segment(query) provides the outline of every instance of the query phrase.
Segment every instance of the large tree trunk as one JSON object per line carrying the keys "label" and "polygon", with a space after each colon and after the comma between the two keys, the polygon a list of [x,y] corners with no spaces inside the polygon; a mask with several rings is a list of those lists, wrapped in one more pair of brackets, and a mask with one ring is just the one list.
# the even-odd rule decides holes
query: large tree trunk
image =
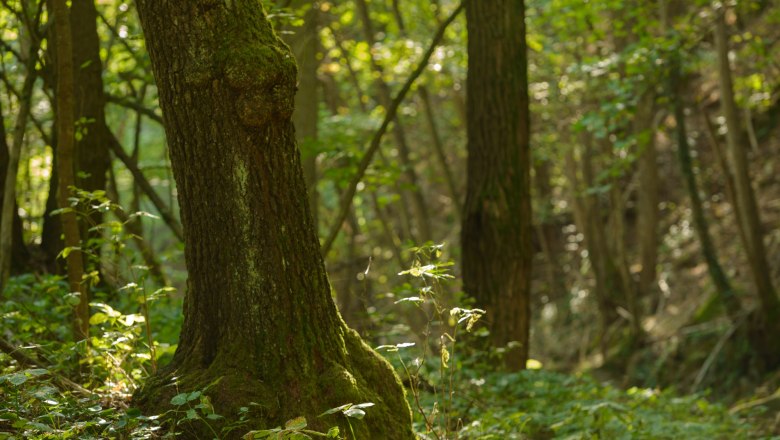
{"label": "large tree trunk", "polygon": [[530,281],[533,252],[531,241],[530,162],[526,43],[525,39],[524,4],[522,0],[471,1],[466,6],[468,37],[467,120],[468,143],[467,190],[462,226],[463,272],[464,290],[475,297],[479,306],[485,307],[494,345],[502,346],[516,340],[520,346],[507,352],[507,366],[512,369],[524,369],[528,354],[530,311]]}
{"label": "large tree trunk", "polygon": [[[357,334],[345,325],[334,306],[306,197],[306,190],[291,120],[296,80],[296,65],[287,47],[275,36],[263,10],[256,1],[235,0],[231,2],[138,0],[137,4],[157,82],[184,227],[186,262],[189,276],[180,341],[172,362],[148,381],[135,397],[135,403],[148,412],[168,411],[170,395],[178,390],[198,390],[218,380],[208,391],[217,413],[235,420],[239,408],[251,402],[262,403],[252,409],[250,427],[271,427],[302,414],[315,429],[343,422],[335,417],[316,418],[322,411],[343,404],[369,401],[376,404],[355,427],[358,438],[413,439],[409,407],[400,384],[390,365],[363,343]],[[198,438],[195,430],[188,438]]]}

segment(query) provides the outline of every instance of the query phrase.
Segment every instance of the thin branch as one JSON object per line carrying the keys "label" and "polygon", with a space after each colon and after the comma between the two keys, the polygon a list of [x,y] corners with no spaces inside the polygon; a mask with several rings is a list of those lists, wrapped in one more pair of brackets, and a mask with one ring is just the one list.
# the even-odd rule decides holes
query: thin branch
{"label": "thin branch", "polygon": [[108,146],[115,156],[121,160],[132,174],[136,182],[155,206],[163,219],[177,238],[181,241],[184,242],[183,230],[179,222],[165,204],[138,167],[134,160],[126,153],[114,134],[109,131],[109,139]]}
{"label": "thin branch", "polygon": [[[35,126],[44,142],[48,145],[52,145],[52,141],[43,124],[34,114],[31,110],[28,116]],[[5,69],[0,72],[0,80],[5,84],[7,91],[13,95],[17,100],[21,100],[21,92],[17,90],[7,77],[5,74]],[[41,76],[41,72],[39,72],[37,76]]]}
{"label": "thin branch", "polygon": [[109,30],[112,35],[114,41],[118,39],[128,52],[135,61],[139,67],[148,67],[148,61],[142,58],[136,53],[134,48],[128,43],[126,38],[122,38],[114,25],[113,26],[99,10],[98,12],[98,16],[100,20]]}
{"label": "thin branch", "polygon": [[163,118],[152,109],[145,107],[141,103],[125,98],[109,94],[106,94],[106,101],[110,103],[131,109],[137,112],[162,125],[163,123]]}
{"label": "thin branch", "polygon": [[429,59],[442,39],[446,29],[456,18],[469,0],[463,0],[437,30],[429,47],[416,69],[410,76],[388,108],[381,126],[376,132],[366,153],[358,166],[357,172],[350,182],[341,200],[339,213],[331,228],[327,238],[322,247],[322,255],[327,256],[349,212],[357,188],[373,158],[380,146],[382,138],[386,132],[391,122],[394,118],[400,105],[415,82],[427,67]]}

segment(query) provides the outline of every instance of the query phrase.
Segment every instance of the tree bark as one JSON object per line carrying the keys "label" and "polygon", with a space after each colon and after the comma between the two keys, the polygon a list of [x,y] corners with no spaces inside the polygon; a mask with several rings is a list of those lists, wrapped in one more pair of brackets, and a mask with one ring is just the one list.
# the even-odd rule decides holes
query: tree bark
{"label": "tree bark", "polygon": [[58,192],[59,208],[66,209],[61,215],[61,220],[65,247],[72,249],[66,258],[68,279],[70,291],[79,293],[79,302],[74,309],[74,336],[76,340],[86,339],[89,335],[89,297],[86,286],[82,281],[84,270],[84,261],[80,247],[82,246],[79,227],[75,212],[66,208],[70,208],[71,187],[76,185],[74,170],[75,129],[74,92],[75,88],[72,49],[70,13],[65,0],[52,0],[52,12],[54,16],[57,78],[56,85],[57,109],[56,123],[58,144],[57,153],[58,171],[59,175]]}
{"label": "tree bark", "polygon": [[638,194],[638,212],[639,248],[641,269],[638,287],[640,297],[648,296],[656,290],[654,286],[656,282],[659,236],[659,180],[655,134],[654,118],[655,112],[655,92],[651,90],[645,92],[640,100],[635,116],[633,127],[634,133],[637,139],[639,184],[640,190]]}
{"label": "tree bark", "polygon": [[[97,12],[93,0],[73,0],[71,8],[71,36],[72,40],[75,95],[74,103],[76,139],[74,150],[75,169],[78,173],[75,185],[80,189],[91,192],[106,190],[106,180],[110,159],[107,143],[109,136],[105,123],[105,102],[102,78],[102,66],[99,49],[99,39],[97,31]],[[81,236],[87,241],[100,239],[101,229],[89,230],[94,226],[102,223],[102,214],[93,209],[80,225]],[[99,267],[100,246],[90,246],[91,253],[98,256],[91,262]]]}
{"label": "tree bark", "polygon": [[[217,413],[235,421],[238,409],[252,401],[263,404],[253,408],[248,428],[276,426],[293,417],[304,415],[314,429],[345,423],[335,417],[316,418],[324,410],[350,402],[375,402],[363,421],[353,425],[359,438],[413,439],[409,407],[400,384],[389,363],[372,351],[342,320],[335,308],[310,214],[300,160],[291,119],[296,81],[296,65],[287,47],[275,35],[263,9],[255,1],[235,0],[230,2],[138,0],[137,6],[156,78],[179,199],[185,242],[185,256],[189,276],[180,341],[171,364],[157,372],[135,396],[135,403],[144,410],[157,413],[170,409],[168,403],[175,390],[198,390],[215,383],[207,392]],[[184,438],[199,438],[196,423]]]}
{"label": "tree bark", "polygon": [[487,310],[486,316],[494,344],[502,347],[515,340],[519,346],[507,351],[506,364],[509,369],[523,369],[528,357],[531,265],[533,256],[531,237],[529,106],[527,83],[527,61],[524,18],[525,10],[523,0],[470,1],[466,6],[468,39],[467,117],[468,146],[467,185],[461,237],[464,290],[475,297],[479,306]]}

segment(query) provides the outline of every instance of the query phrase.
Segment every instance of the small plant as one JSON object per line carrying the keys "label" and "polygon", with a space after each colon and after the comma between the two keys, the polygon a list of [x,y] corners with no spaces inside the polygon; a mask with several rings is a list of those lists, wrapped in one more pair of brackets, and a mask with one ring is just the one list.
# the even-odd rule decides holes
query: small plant
{"label": "small plant", "polygon": [[215,439],[219,438],[216,429],[212,426],[212,422],[223,419],[222,415],[216,414],[209,398],[205,393],[211,386],[215,385],[218,381],[217,380],[203,389],[191,392],[187,392],[178,394],[173,397],[170,402],[174,407],[171,419],[176,421],[171,427],[171,433],[175,434],[177,427],[198,421],[202,422],[210,431]]}
{"label": "small plant", "polygon": [[[301,416],[287,421],[283,427],[277,427],[272,429],[258,430],[248,432],[242,438],[246,440],[259,439],[311,439],[315,437],[322,438],[344,439],[340,435],[340,429],[336,426],[332,427],[325,433],[308,429],[306,429],[308,425],[306,418]],[[366,402],[367,403],[355,404],[349,403],[327,410],[317,417],[341,413],[344,417],[350,430],[351,438],[353,440],[357,439],[351,423],[351,419],[362,419],[366,414],[364,409],[374,406],[374,403]]]}
{"label": "small plant", "polygon": [[[435,439],[450,438],[461,423],[458,416],[453,410],[453,402],[456,396],[459,365],[455,361],[459,327],[464,326],[466,332],[471,332],[474,326],[486,312],[477,308],[448,307],[442,299],[443,293],[442,283],[453,278],[448,272],[453,263],[449,261],[438,261],[442,254],[443,244],[429,244],[411,249],[414,259],[412,266],[398,274],[413,276],[419,284],[416,294],[399,299],[396,303],[410,303],[420,308],[425,314],[427,320],[423,334],[424,340],[420,347],[416,357],[410,361],[401,355],[401,350],[415,346],[414,342],[378,346],[378,350],[396,353],[404,375],[408,381],[413,401],[413,407],[422,419],[426,435],[432,435]],[[434,379],[425,373],[425,366],[430,363],[437,364],[438,377]],[[425,386],[435,396],[432,403],[424,405],[421,397]],[[432,347],[438,347],[438,356],[431,358]]]}

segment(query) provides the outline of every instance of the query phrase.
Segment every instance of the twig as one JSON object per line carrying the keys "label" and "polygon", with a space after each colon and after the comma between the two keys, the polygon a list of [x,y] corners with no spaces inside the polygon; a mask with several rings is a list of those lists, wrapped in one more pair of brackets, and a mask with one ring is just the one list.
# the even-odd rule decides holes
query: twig
{"label": "twig", "polygon": [[757,406],[765,405],[776,400],[780,401],[780,388],[771,395],[761,398],[747,402],[742,403],[733,407],[729,409],[729,413],[733,415],[744,410],[753,408]]}
{"label": "twig", "polygon": [[109,94],[106,94],[106,101],[110,103],[131,109],[145,116],[162,125],[164,119],[153,110],[142,105],[141,103],[124,98]]}

